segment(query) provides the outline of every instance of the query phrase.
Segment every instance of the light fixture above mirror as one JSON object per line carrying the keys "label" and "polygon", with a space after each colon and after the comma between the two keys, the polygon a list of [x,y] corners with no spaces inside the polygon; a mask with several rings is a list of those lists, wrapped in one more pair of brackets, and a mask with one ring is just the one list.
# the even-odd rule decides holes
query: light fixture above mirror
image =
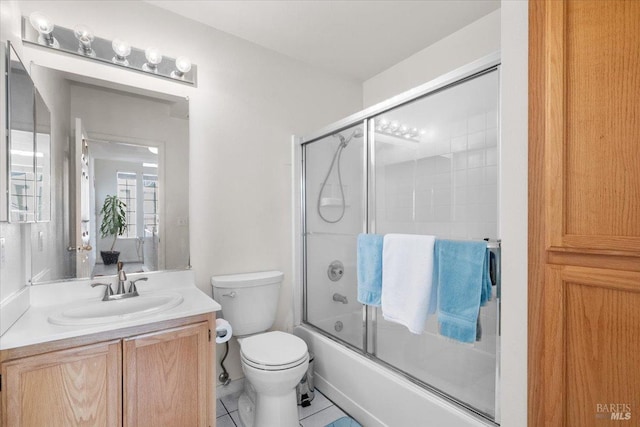
{"label": "light fixture above mirror", "polygon": [[175,59],[163,56],[160,49],[156,47],[148,47],[144,49],[133,47],[126,41],[118,38],[111,40],[97,37],[90,28],[85,25],[78,25],[73,29],[62,27],[54,24],[52,20],[40,12],[34,12],[28,17],[23,17],[22,24],[22,42],[33,44],[99,61],[103,63],[122,67],[126,69],[197,86],[197,67],[185,56],[179,56]]}

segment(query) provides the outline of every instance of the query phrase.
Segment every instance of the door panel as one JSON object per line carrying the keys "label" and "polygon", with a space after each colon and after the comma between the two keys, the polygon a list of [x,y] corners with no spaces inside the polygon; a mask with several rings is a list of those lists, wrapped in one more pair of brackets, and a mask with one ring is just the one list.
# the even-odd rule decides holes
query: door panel
{"label": "door panel", "polygon": [[621,236],[636,237],[635,248],[640,252],[640,181],[640,145],[638,141],[638,129],[640,125],[640,77],[640,1],[566,1],[565,12],[565,72],[566,96],[565,100],[566,160],[565,166],[566,200],[566,233],[587,236]]}
{"label": "door panel", "polygon": [[5,387],[3,391],[3,425],[15,427],[30,426],[101,426],[108,427],[121,425],[121,351],[120,340],[27,357],[3,364],[2,375]]}
{"label": "door panel", "polygon": [[[633,409],[637,417],[640,406],[640,337],[640,309],[640,289],[635,292],[582,284],[577,281],[564,280],[566,290],[566,323],[567,425],[586,426],[592,424],[595,419],[603,423],[611,423],[611,413],[625,413],[631,413]],[[623,406],[615,407],[622,410],[611,411],[609,407],[605,409],[602,405],[612,403]],[[640,273],[636,279],[640,284]]]}
{"label": "door panel", "polygon": [[636,425],[640,412],[640,227],[640,106],[638,96],[640,85],[640,2],[623,0],[576,0],[560,1],[530,0],[529,75],[529,374],[529,404],[528,425],[533,426],[597,426],[620,422],[624,425]]}
{"label": "door panel", "polygon": [[170,330],[131,338],[124,341],[124,425],[133,427],[154,426],[207,426],[207,383],[211,361],[208,357],[208,323],[204,322]]}

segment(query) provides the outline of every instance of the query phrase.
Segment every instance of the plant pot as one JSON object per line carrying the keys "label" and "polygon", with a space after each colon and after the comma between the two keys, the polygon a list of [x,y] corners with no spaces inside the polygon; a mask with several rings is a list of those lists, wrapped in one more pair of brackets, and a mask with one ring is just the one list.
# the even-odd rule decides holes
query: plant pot
{"label": "plant pot", "polygon": [[116,264],[118,261],[119,256],[120,252],[118,251],[100,251],[101,257],[103,261],[104,264],[107,265]]}

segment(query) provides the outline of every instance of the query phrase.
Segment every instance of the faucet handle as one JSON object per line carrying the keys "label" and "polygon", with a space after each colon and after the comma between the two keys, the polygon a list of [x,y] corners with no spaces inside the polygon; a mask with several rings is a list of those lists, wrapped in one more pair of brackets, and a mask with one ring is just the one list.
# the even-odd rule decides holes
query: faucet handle
{"label": "faucet handle", "polygon": [[128,294],[129,293],[137,292],[137,289],[135,283],[139,281],[147,281],[148,279],[147,277],[144,277],[140,278],[130,281],[130,285],[128,290]]}
{"label": "faucet handle", "polygon": [[113,295],[113,290],[111,286],[111,284],[103,283],[95,283],[91,284],[91,287],[101,286],[105,286],[105,291],[103,299],[103,301],[105,301],[109,299],[109,297]]}

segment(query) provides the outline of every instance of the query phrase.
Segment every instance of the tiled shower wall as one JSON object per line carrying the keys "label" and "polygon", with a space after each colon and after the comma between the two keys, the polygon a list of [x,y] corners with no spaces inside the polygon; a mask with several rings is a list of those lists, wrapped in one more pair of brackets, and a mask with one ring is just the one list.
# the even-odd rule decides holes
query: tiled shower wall
{"label": "tiled shower wall", "polygon": [[[376,174],[378,231],[431,234],[441,237],[467,239],[498,238],[498,177],[497,118],[495,110],[487,113],[477,114],[450,124],[444,133],[448,136],[424,143],[404,142],[417,146],[404,149],[406,158],[408,153],[412,159],[397,161],[391,159],[393,150],[397,154],[398,146],[383,140],[378,143],[378,155],[384,164],[379,166]],[[429,144],[428,149],[417,145]]]}

